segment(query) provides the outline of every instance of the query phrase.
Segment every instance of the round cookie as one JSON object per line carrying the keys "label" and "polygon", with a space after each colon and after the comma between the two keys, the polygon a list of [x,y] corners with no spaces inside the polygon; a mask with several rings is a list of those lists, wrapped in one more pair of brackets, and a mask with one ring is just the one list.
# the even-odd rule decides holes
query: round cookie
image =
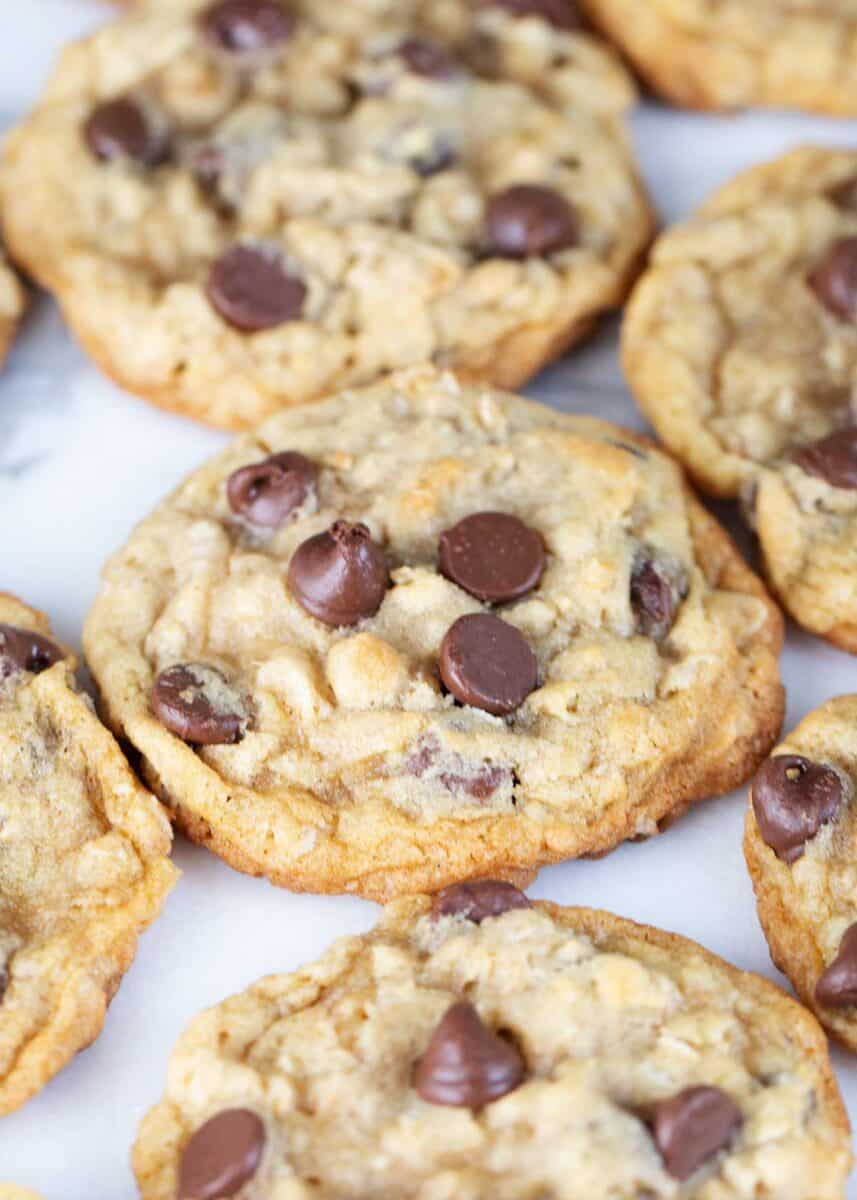
{"label": "round cookie", "polygon": [[4,361],[13,342],[25,307],[25,296],[22,286],[0,247],[0,367]]}
{"label": "round cookie", "polygon": [[835,116],[857,116],[857,3],[852,0],[724,0],[577,0],[578,7],[615,43],[656,93],[683,108],[732,110],[747,107],[795,108]]}
{"label": "round cookie", "polygon": [[757,899],[758,912],[775,964],[789,977],[799,995],[835,1037],[857,1052],[857,696],[843,696],[830,701],[804,719],[761,768],[754,783],[746,821],[744,847]]}
{"label": "round cookie", "polygon": [[857,415],[853,397],[857,365],[857,276],[853,276],[857,238],[857,152],[804,148],[746,172],[714,194],[695,216],[661,236],[626,312],[622,340],[625,371],[638,402],[663,439],[704,489],[718,496],[742,496],[747,516],[757,532],[769,580],[784,606],[799,623],[849,651],[857,652],[857,443],[852,432]]}
{"label": "round cookie", "polygon": [[94,716],[90,699],[76,689],[73,656],[52,639],[47,619],[9,595],[0,595],[0,970],[0,1116],[18,1109],[100,1033],[108,1005],[134,957],[138,935],[157,915],[177,876],[168,856],[171,845],[170,826],[159,804],[137,781],[115,741]]}
{"label": "round cookie", "polygon": [[36,111],[8,140],[0,181],[4,223],[15,256],[59,299],[69,322],[93,357],[121,384],[161,405],[227,428],[246,428],[277,409],[428,360],[500,386],[517,386],[586,333],[599,313],[621,303],[653,230],[652,214],[632,161],[622,117],[634,98],[633,84],[612,53],[573,23],[567,0],[442,0],[241,0],[172,0],[135,9],[66,51]]}
{"label": "round cookie", "polygon": [[531,872],[543,864],[608,850],[624,839],[653,834],[697,799],[724,792],[749,777],[778,735],[783,712],[777,658],[782,638],[781,616],[724,533],[690,495],[675,464],[643,439],[595,419],[576,418],[424,368],[276,416],[197,472],[141,524],[108,566],[83,638],[111,725],[141,751],[146,777],[187,833],[239,868],[301,891],[353,891],[379,900],[475,876]]}
{"label": "round cookie", "polygon": [[197,1200],[235,1194],[244,1183],[261,1200],[390,1195],[471,1200],[494,1194],[512,1200],[544,1195],[564,1200],[618,1196],[735,1198],[766,1195],[785,1200],[840,1199],[851,1162],[849,1126],[830,1066],[825,1038],[812,1016],[766,980],[737,970],[690,941],[601,912],[527,901],[522,893],[494,881],[393,903],[371,933],[338,941],[320,960],[295,974],[271,976],[198,1017],[180,1038],[171,1059],[165,1097],[143,1120],[131,1159],[143,1200]]}

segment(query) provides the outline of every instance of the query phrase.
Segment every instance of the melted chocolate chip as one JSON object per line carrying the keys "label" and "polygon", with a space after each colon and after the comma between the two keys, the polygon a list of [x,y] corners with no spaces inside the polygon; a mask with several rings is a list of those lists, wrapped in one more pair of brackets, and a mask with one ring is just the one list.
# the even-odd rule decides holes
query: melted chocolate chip
{"label": "melted chocolate chip", "polygon": [[417,1065],[413,1084],[421,1098],[431,1104],[456,1107],[481,1108],[507,1094],[523,1083],[525,1067],[521,1054],[514,1045],[495,1034],[484,1025],[474,1007],[468,1003],[463,1002],[452,1005],[435,1030],[424,1055]]}
{"label": "melted chocolate chip", "polygon": [[851,427],[836,432],[826,437],[799,449],[793,456],[794,462],[806,472],[822,479],[834,487],[845,489],[857,489],[857,427]]}
{"label": "melted chocolate chip", "polygon": [[458,62],[445,47],[436,42],[423,38],[413,36],[405,39],[400,43],[397,52],[399,56],[412,73],[435,80],[445,80],[453,77],[460,69]]}
{"label": "melted chocolate chip", "polygon": [[836,240],[808,277],[809,285],[822,305],[835,316],[844,320],[853,320],[857,314],[857,236]]}
{"label": "melted chocolate chip", "polygon": [[849,212],[857,212],[857,176],[852,176],[833,187],[828,193],[830,200],[841,210]]}
{"label": "melted chocolate chip", "polygon": [[258,1115],[250,1110],[237,1108],[222,1111],[198,1128],[184,1148],[179,1162],[178,1200],[218,1200],[233,1196],[256,1174],[263,1156],[266,1140],[265,1127]]}
{"label": "melted chocolate chip", "polygon": [[642,634],[655,640],[662,640],[669,632],[672,627],[681,597],[681,589],[661,563],[648,559],[637,563],[632,573],[630,587],[631,607],[636,617],[637,627]]}
{"label": "melted chocolate chip", "polygon": [[466,795],[476,800],[487,800],[502,786],[514,784],[514,773],[510,767],[484,763],[471,763],[458,755],[450,753],[442,754],[440,744],[431,740],[420,745],[416,753],[409,758],[405,765],[406,773],[420,779],[427,774],[441,761],[447,765],[437,771],[436,778],[444,788],[456,795]]}
{"label": "melted chocolate chip", "polygon": [[834,820],[844,800],[842,779],[832,768],[796,755],[777,755],[767,760],[756,775],[752,791],[753,810],[762,839],[783,862],[792,863],[803,855],[806,842],[816,836],[823,825]]}
{"label": "melted chocolate chip", "polygon": [[655,1106],[653,1126],[654,1139],[668,1173],[676,1179],[685,1180],[717,1152],[727,1147],[743,1123],[742,1114],[729,1096],[716,1087],[698,1086],[688,1088]]}
{"label": "melted chocolate chip", "polygon": [[372,539],[368,528],[362,524],[351,525],[344,521],[337,521],[325,532],[308,539],[297,548],[289,565],[288,580],[291,591],[300,605],[314,617],[331,626],[350,626],[375,614],[381,605],[390,582],[384,551]]}
{"label": "melted chocolate chip", "polygon": [[537,586],[545,567],[545,549],[540,535],[515,516],[498,512],[482,512],[468,516],[441,534],[439,544],[439,563],[441,572],[454,583],[483,602],[501,603],[518,599]]}
{"label": "melted chocolate chip", "polygon": [[317,470],[314,464],[299,452],[285,451],[235,471],[227,480],[226,488],[229,505],[233,511],[255,526],[274,529],[280,527],[296,509],[302,505],[316,486]]}
{"label": "melted chocolate chip", "polygon": [[545,256],[578,244],[578,225],[576,215],[568,201],[554,190],[542,186],[521,184],[491,195],[486,203],[485,226],[485,237],[488,253],[501,257],[517,259]]}
{"label": "melted chocolate chip", "polygon": [[247,719],[243,704],[219,671],[207,665],[192,663],[174,665],[159,673],[152,690],[151,703],[155,715],[164,727],[187,743],[194,745],[232,744],[238,742],[243,735]]}
{"label": "melted chocolate chip", "polygon": [[164,131],[155,128],[140,105],[128,98],[118,98],[99,105],[91,114],[84,125],[83,131],[86,142],[92,152],[99,160],[107,162],[119,159],[128,159],[147,166],[157,165],[167,157],[170,142]]}
{"label": "melted chocolate chip", "polygon": [[250,333],[270,329],[300,317],[307,292],[306,286],[301,279],[287,271],[277,253],[243,244],[234,246],[213,263],[210,269],[206,291],[209,301],[222,318],[240,331]]}
{"label": "melted chocolate chip", "polygon": [[490,614],[478,613],[459,618],[446,633],[440,649],[440,674],[445,686],[459,702],[498,715],[506,715],[515,711],[538,684],[538,664],[535,656],[522,634],[514,627]]}
{"label": "melted chocolate chip", "polygon": [[432,917],[460,916],[477,925],[489,918],[499,917],[509,911],[531,908],[530,902],[524,893],[507,882],[491,880],[479,880],[460,883],[447,887],[434,896],[432,904]]}
{"label": "melted chocolate chip", "polygon": [[820,1005],[831,1008],[851,1008],[857,1006],[857,923],[851,925],[842,938],[837,956],[820,977],[815,987],[815,998]]}
{"label": "melted chocolate chip", "polygon": [[209,41],[220,50],[231,54],[244,55],[258,54],[271,50],[290,38],[296,26],[296,18],[285,6],[275,0],[220,0],[203,12],[200,21],[201,29]]}
{"label": "melted chocolate chip", "polygon": [[33,631],[6,624],[0,624],[0,677],[5,677],[17,671],[38,674],[46,670],[65,656],[57,645],[46,637]]}
{"label": "melted chocolate chip", "polygon": [[493,8],[500,9],[517,18],[536,17],[559,29],[570,31],[580,27],[580,20],[572,0],[479,0],[478,8],[487,9]]}

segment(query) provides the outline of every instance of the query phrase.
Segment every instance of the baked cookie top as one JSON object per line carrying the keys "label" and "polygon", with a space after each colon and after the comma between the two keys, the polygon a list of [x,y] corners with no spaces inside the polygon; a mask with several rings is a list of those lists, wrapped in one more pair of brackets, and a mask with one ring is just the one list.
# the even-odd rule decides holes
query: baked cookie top
{"label": "baked cookie top", "polygon": [[177,876],[168,858],[171,845],[170,827],[159,804],[136,780],[114,740],[95,717],[90,700],[75,688],[73,655],[53,640],[46,618],[9,595],[0,596],[0,968],[0,1115],[10,1113],[29,1099],[100,1032],[106,1010],[134,956],[138,933],[154,919]]}
{"label": "baked cookie top", "polygon": [[214,424],[246,428],[277,408],[375,378],[393,368],[431,361],[514,387],[583,333],[597,313],[620,302],[651,233],[652,218],[632,161],[621,117],[635,96],[626,72],[598,39],[579,30],[564,0],[222,0],[174,0],[135,9],[65,52],[37,110],[8,141],[0,190],[9,243],[40,282],[57,293],[71,325],[98,362],[129,389]]}
{"label": "baked cookie top", "polygon": [[771,582],[787,608],[802,624],[850,650],[857,650],[857,443],[853,395],[857,348],[857,153],[804,147],[743,174],[714,194],[694,217],[663,235],[654,247],[651,264],[628,306],[622,337],[625,370],[637,400],[666,443],[705,489],[722,496],[744,495],[749,516],[757,530]]}
{"label": "baked cookie top", "polygon": [[857,115],[857,2],[850,0],[702,0],[577,0],[579,8],[620,47],[654,91],[680,106],[705,109],[732,109],[753,106],[802,109],[837,116]]}
{"label": "baked cookie top", "polygon": [[836,1037],[857,1052],[857,695],[834,698],[804,719],[759,771],[754,783],[745,828],[745,852],[755,888],[759,914],[776,965],[788,975],[802,999]]}
{"label": "baked cookie top", "polygon": [[508,885],[484,883],[393,903],[372,933],[337,942],[320,960],[292,975],[272,976],[198,1017],[180,1039],[171,1059],[165,1097],[142,1122],[132,1160],[143,1200],[201,1200],[224,1195],[300,1200],[387,1195],[518,1200],[544,1194],[574,1200],[637,1196],[725,1198],[770,1195],[782,1200],[841,1198],[851,1159],[849,1128],[829,1063],[825,1038],[812,1016],[767,981],[738,971],[692,942],[600,912],[533,903]]}
{"label": "baked cookie top", "polygon": [[677,466],[643,439],[595,419],[576,418],[424,368],[275,417],[196,473],[148,518],[110,563],[85,631],[86,652],[111,721],[143,754],[149,779],[187,830],[235,865],[296,889],[356,891],[375,898],[609,849],[624,838],[648,835],[699,797],[722,792],[748,776],[778,733],[783,709],[777,661],[782,635],[780,616],[727,537],[686,491]]}
{"label": "baked cookie top", "polygon": [[0,366],[7,355],[15,336],[19,322],[23,314],[25,306],[25,295],[19,280],[0,246]]}

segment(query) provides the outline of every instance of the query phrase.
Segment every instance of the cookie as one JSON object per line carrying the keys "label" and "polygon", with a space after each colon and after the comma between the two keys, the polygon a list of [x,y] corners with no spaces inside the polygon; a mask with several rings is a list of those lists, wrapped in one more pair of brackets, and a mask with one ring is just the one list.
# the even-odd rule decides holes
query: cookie
{"label": "cookie", "polygon": [[775,963],[789,978],[801,997],[832,1035],[857,1052],[857,695],[834,698],[804,719],[761,768],[754,782],[745,828],[745,854],[755,889],[759,916]]}
{"label": "cookie", "polygon": [[802,626],[853,652],[857,652],[857,447],[853,393],[857,358],[857,153],[805,147],[745,173],[717,192],[691,219],[663,235],[627,309],[622,338],[625,372],[638,402],[663,439],[704,489],[718,496],[742,496],[746,513],[757,533],[767,574],[783,605]]}
{"label": "cookie", "polygon": [[86,652],[110,721],[143,755],[145,775],[185,831],[238,868],[301,891],[353,891],[378,900],[475,876],[522,871],[578,855],[604,852],[626,838],[650,835],[693,802],[746,780],[777,737],[783,710],[777,660],[782,634],[780,615],[720,528],[691,497],[674,463],[640,438],[595,419],[573,417],[425,368],[278,415],[197,472],[143,523],[109,565],[85,631]]}
{"label": "cookie", "polygon": [[0,247],[0,367],[4,361],[13,342],[25,307],[25,298],[23,288]]}
{"label": "cookie", "polygon": [[526,901],[524,894],[495,880],[391,904],[372,933],[340,940],[320,960],[295,974],[272,976],[199,1016],[182,1036],[171,1058],[166,1095],[142,1122],[132,1158],[142,1200],[202,1200],[239,1193],[280,1200],[349,1196],[554,1198],[776,1196],[780,1200],[840,1199],[851,1161],[849,1127],[829,1062],[825,1038],[811,1015],[767,981],[730,966],[690,941],[601,912]]}
{"label": "cookie", "polygon": [[0,596],[0,971],[0,1116],[22,1106],[100,1032],[108,1005],[134,957],[138,935],[156,916],[177,875],[168,858],[171,845],[170,826],[159,804],[136,780],[114,740],[95,717],[90,700],[75,687],[73,655],[53,639],[46,618],[9,595]]}
{"label": "cookie", "polygon": [[686,108],[732,110],[747,107],[795,108],[834,116],[857,116],[857,4],[852,0],[798,0],[666,0],[577,0],[579,9],[621,49],[649,86],[661,97]]}
{"label": "cookie", "polygon": [[503,386],[516,386],[586,333],[599,313],[621,303],[653,228],[651,212],[632,162],[622,116],[635,97],[627,73],[597,39],[577,29],[565,0],[443,0],[299,0],[286,7],[280,0],[175,0],[133,11],[66,52],[37,110],[9,140],[0,187],[9,243],[36,278],[56,294],[79,339],[106,371],[127,388],[171,409],[229,428],[246,428],[279,408],[427,360]]}

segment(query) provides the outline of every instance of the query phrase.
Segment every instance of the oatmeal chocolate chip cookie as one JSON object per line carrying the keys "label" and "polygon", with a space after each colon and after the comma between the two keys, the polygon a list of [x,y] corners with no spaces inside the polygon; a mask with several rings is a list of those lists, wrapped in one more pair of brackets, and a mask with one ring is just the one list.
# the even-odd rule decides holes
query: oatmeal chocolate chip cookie
{"label": "oatmeal chocolate chip cookie", "polygon": [[679,106],[702,109],[734,109],[754,106],[799,109],[835,116],[857,116],[857,2],[850,0],[702,0],[577,0],[578,7],[618,46],[655,92]]}
{"label": "oatmeal chocolate chip cookie", "polygon": [[488,881],[391,904],[372,933],[340,940],[320,960],[295,974],[272,976],[196,1018],[173,1052],[165,1097],[142,1121],[132,1161],[143,1200],[211,1200],[240,1193],[270,1200],[309,1200],[337,1196],[523,1200],[536,1196],[591,1200],[613,1197],[775,1197],[780,1200],[841,1199],[851,1159],[849,1130],[821,1031],[812,1016],[768,981],[735,969],[690,941],[601,912],[534,903],[510,886]]}
{"label": "oatmeal chocolate chip cookie", "polygon": [[0,247],[0,366],[1,366],[12,344],[25,307],[25,295],[21,284]]}
{"label": "oatmeal chocolate chip cookie", "polygon": [[688,221],[666,233],[655,245],[652,263],[631,298],[623,330],[623,362],[635,397],[663,439],[705,489],[719,496],[741,496],[758,536],[768,576],[783,604],[801,625],[851,652],[857,652],[857,312],[857,152],[804,148],[743,174],[718,192]]}
{"label": "oatmeal chocolate chip cookie", "polygon": [[139,785],[111,735],[98,723],[88,698],[75,689],[73,656],[52,638],[46,618],[9,595],[0,596],[0,974],[0,1116],[19,1108],[100,1033],[107,1008],[134,956],[138,935],[156,916],[177,875],[168,858],[171,845],[170,825],[157,801]]}
{"label": "oatmeal chocolate chip cookie", "polygon": [[8,142],[0,187],[6,230],[17,255],[40,282],[56,293],[81,342],[118,382],[160,404],[225,427],[245,428],[280,408],[428,360],[500,386],[516,386],[586,333],[599,313],[621,303],[652,232],[652,215],[631,158],[622,116],[635,97],[628,75],[602,43],[573,23],[568,0],[215,0],[172,0],[139,7],[66,52],[40,106]]}
{"label": "oatmeal chocolate chip cookie", "polygon": [[86,650],[111,724],[142,753],[146,777],[187,833],[233,865],[297,890],[352,891],[378,899],[486,874],[523,878],[543,864],[609,849],[625,838],[649,835],[697,799],[724,791],[749,777],[778,735],[783,708],[777,664],[781,617],[724,534],[687,492],[676,465],[640,438],[599,421],[572,417],[424,368],[275,417],[196,473],[148,518],[111,562],[85,632]]}
{"label": "oatmeal chocolate chip cookie", "polygon": [[804,719],[761,768],[754,781],[745,829],[745,853],[756,894],[759,916],[775,963],[789,978],[800,996],[833,1035],[857,1052],[857,695],[835,698]]}

